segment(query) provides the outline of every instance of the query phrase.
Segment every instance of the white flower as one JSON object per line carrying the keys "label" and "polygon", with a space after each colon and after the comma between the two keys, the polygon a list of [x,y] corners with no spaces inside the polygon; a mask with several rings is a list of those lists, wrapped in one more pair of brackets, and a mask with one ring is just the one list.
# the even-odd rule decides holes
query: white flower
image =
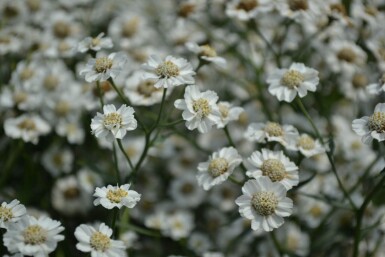
{"label": "white flower", "polygon": [[0,228],[7,228],[8,223],[13,223],[21,219],[21,217],[25,215],[26,213],[26,209],[24,205],[20,204],[20,202],[19,201],[15,199],[8,204],[5,202],[2,203],[0,207]]}
{"label": "white flower", "polygon": [[92,119],[91,124],[92,133],[98,138],[101,137],[106,137],[107,141],[112,141],[115,139],[121,139],[125,136],[127,131],[135,130],[137,126],[137,122],[134,116],[134,108],[124,105],[122,105],[117,111],[114,105],[104,105],[103,108],[103,114],[99,113]]}
{"label": "white flower", "polygon": [[293,144],[288,146],[287,148],[291,150],[300,151],[305,157],[309,157],[317,155],[323,153],[327,150],[321,143],[318,139],[312,139],[314,138],[307,134],[301,134],[301,135],[297,137]]}
{"label": "white flower", "polygon": [[91,37],[87,37],[79,43],[78,47],[78,51],[82,53],[86,52],[89,50],[98,51],[105,48],[105,49],[112,48],[113,46],[113,44],[111,38],[108,37],[104,38],[102,37],[106,34],[103,33],[100,33],[97,37],[93,38]]}
{"label": "white flower", "polygon": [[113,79],[115,79],[123,69],[123,67],[127,60],[126,56],[122,53],[112,53],[108,56],[103,56],[99,57],[90,59],[87,64],[85,68],[81,70],[79,74],[82,76],[85,76],[85,80],[88,82],[99,81],[104,81],[111,77]]}
{"label": "white flower", "polygon": [[186,211],[178,211],[166,218],[166,230],[164,231],[163,232],[170,237],[175,240],[180,240],[181,238],[185,238],[189,236],[194,227],[194,222],[193,217],[191,213]]}
{"label": "white flower", "polygon": [[270,231],[281,226],[284,222],[283,217],[291,216],[293,205],[293,201],[286,197],[286,190],[284,186],[278,182],[272,182],[268,177],[260,177],[260,178],[247,181],[242,188],[243,195],[237,198],[235,202],[239,207],[239,211],[241,216],[251,220],[251,228],[254,230],[259,230]]}
{"label": "white flower", "polygon": [[274,1],[268,0],[233,0],[227,4],[226,12],[227,16],[236,18],[243,21],[246,21],[256,17],[259,14],[268,12],[273,9],[274,5],[273,4]]}
{"label": "white flower", "polygon": [[373,139],[380,141],[385,141],[385,103],[380,103],[376,105],[374,112],[371,116],[365,116],[359,119],[355,119],[352,124],[352,129],[360,136],[362,136],[362,141],[366,144],[371,143]]}
{"label": "white flower", "polygon": [[257,151],[253,152],[250,158],[247,159],[249,168],[245,175],[257,179],[260,177],[265,176],[269,178],[273,182],[279,182],[288,190],[295,186],[299,184],[298,168],[289,158],[284,155],[282,151],[271,151],[266,149],[262,149],[261,152]]}
{"label": "white flower", "polygon": [[112,240],[111,238],[113,230],[103,223],[101,223],[98,229],[88,225],[83,224],[77,227],[75,231],[75,236],[79,242],[75,245],[77,249],[83,252],[91,252],[91,257],[127,257],[127,254],[125,250],[125,246],[123,241],[117,240]]}
{"label": "white flower", "polygon": [[204,190],[208,190],[214,186],[223,183],[232,173],[237,166],[241,164],[242,159],[235,148],[231,147],[227,147],[220,150],[212,154],[207,162],[199,163],[198,167],[198,171],[197,178],[198,184],[204,188]]}
{"label": "white flower", "polygon": [[278,142],[284,146],[286,146],[292,142],[299,135],[298,131],[294,126],[290,125],[281,125],[275,122],[267,122],[265,123],[251,123],[248,127],[245,133],[244,137],[249,140],[258,142],[259,143],[274,142]]}
{"label": "white flower", "polygon": [[94,196],[98,198],[94,200],[94,206],[101,205],[107,209],[111,209],[115,207],[120,209],[123,205],[129,208],[133,208],[141,198],[140,194],[133,190],[129,190],[131,184],[126,184],[119,186],[113,186],[109,185],[101,188],[97,187],[95,190]]}
{"label": "white flower", "polygon": [[193,84],[195,81],[193,77],[196,73],[194,72],[192,67],[190,63],[186,60],[182,58],[177,58],[170,56],[166,56],[165,60],[161,60],[158,56],[151,55],[147,63],[143,64],[143,68],[147,71],[143,75],[143,79],[153,79],[157,82],[153,85],[157,88],[163,87],[164,88],[186,84]]}
{"label": "white flower", "polygon": [[39,140],[39,136],[47,134],[50,132],[51,128],[47,122],[36,115],[30,114],[32,115],[24,114],[16,118],[9,118],[5,120],[4,125],[5,134],[10,137],[15,139],[20,138],[24,140],[22,141],[28,142],[32,142],[33,144],[37,144]]}
{"label": "white flower", "polygon": [[218,124],[221,120],[220,116],[220,112],[216,103],[218,99],[217,95],[214,91],[210,91],[200,92],[196,85],[190,85],[192,86],[187,86],[185,90],[184,99],[179,99],[175,101],[174,106],[178,109],[183,110],[182,116],[185,121],[186,119],[186,125],[189,130],[192,130],[198,128],[198,132],[204,133],[208,132],[212,126]]}
{"label": "white flower", "polygon": [[200,59],[201,59],[207,62],[211,62],[217,65],[222,68],[226,67],[227,61],[222,57],[217,56],[216,50],[210,45],[207,45],[209,44],[199,46],[197,43],[193,42],[187,42],[186,45],[187,49],[198,55]]}
{"label": "white flower", "polygon": [[217,105],[220,112],[221,118],[220,122],[217,124],[217,128],[223,128],[231,121],[239,120],[238,119],[239,117],[242,112],[244,112],[244,109],[241,107],[233,107],[231,106],[233,105],[228,102],[220,101]]}
{"label": "white flower", "polygon": [[4,245],[8,248],[9,252],[14,253],[20,252],[24,255],[38,257],[45,257],[55,250],[58,242],[64,240],[64,236],[59,234],[64,228],[59,221],[53,220],[45,216],[43,216],[38,219],[31,216],[25,215],[22,219],[15,223],[11,223],[7,231],[4,235]]}
{"label": "white flower", "polygon": [[385,72],[378,81],[378,83],[373,83],[369,85],[368,85],[366,89],[367,89],[368,93],[373,94],[380,94],[380,93],[385,91]]}
{"label": "white flower", "polygon": [[268,89],[271,94],[277,97],[279,101],[292,102],[298,93],[299,97],[303,97],[307,95],[307,91],[316,91],[316,87],[319,83],[318,72],[314,69],[306,67],[303,63],[293,63],[289,69],[278,69],[268,76],[267,81],[270,84]]}

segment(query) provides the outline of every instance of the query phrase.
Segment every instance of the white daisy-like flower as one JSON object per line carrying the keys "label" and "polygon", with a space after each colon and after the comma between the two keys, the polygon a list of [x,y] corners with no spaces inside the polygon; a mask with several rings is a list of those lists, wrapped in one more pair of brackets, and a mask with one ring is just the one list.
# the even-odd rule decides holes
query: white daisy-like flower
{"label": "white daisy-like flower", "polygon": [[279,182],[288,190],[294,186],[298,185],[299,181],[298,168],[288,157],[286,157],[282,151],[271,151],[266,149],[262,149],[261,152],[257,151],[253,152],[251,156],[247,160],[248,171],[246,173],[247,176],[257,179],[263,176],[268,177],[273,182]]}
{"label": "white daisy-like flower", "polygon": [[242,157],[238,153],[236,149],[232,147],[226,147],[212,154],[207,162],[199,163],[198,167],[198,171],[197,178],[198,184],[204,188],[204,190],[208,190],[214,186],[223,183],[232,173],[236,167],[242,163]]}
{"label": "white daisy-like flower", "polygon": [[291,125],[281,125],[275,122],[267,122],[265,123],[252,123],[248,126],[244,136],[246,139],[260,143],[273,142],[278,142],[284,146],[290,144],[294,139],[298,137],[299,133],[295,127]]}
{"label": "white daisy-like flower", "polygon": [[359,119],[354,119],[352,125],[352,129],[360,136],[362,136],[362,142],[366,144],[370,144],[374,138],[379,141],[385,141],[385,103],[380,103],[376,105],[374,112],[371,116],[365,116]]}
{"label": "white daisy-like flower", "polygon": [[137,128],[137,122],[134,116],[134,110],[131,106],[122,105],[117,111],[114,105],[103,105],[103,114],[99,113],[92,119],[91,124],[92,133],[98,138],[101,137],[106,137],[107,141],[112,141],[115,139],[121,139],[125,136],[127,131],[133,130]]}
{"label": "white daisy-like flower", "polygon": [[296,151],[300,151],[305,157],[309,157],[317,155],[323,153],[327,150],[321,143],[318,139],[315,139],[311,136],[307,134],[302,134],[297,137],[297,138],[292,145],[288,145],[288,149]]}
{"label": "white daisy-like flower", "polygon": [[90,37],[87,37],[79,43],[78,47],[78,51],[82,53],[89,51],[89,50],[98,51],[102,49],[108,49],[113,47],[113,44],[111,38],[107,37],[104,38],[104,34],[105,35],[103,32],[98,35],[98,36],[94,38]]}
{"label": "white daisy-like flower", "polygon": [[81,70],[79,74],[82,76],[85,76],[85,80],[89,83],[95,81],[104,81],[111,77],[113,80],[120,74],[123,69],[123,67],[127,60],[127,57],[122,53],[112,53],[107,56],[102,56],[95,58],[90,59],[87,64],[85,68]]}
{"label": "white daisy-like flower", "polygon": [[48,123],[37,115],[29,114],[24,114],[15,118],[9,118],[5,120],[4,125],[4,130],[6,135],[10,137],[15,139],[20,138],[26,142],[32,142],[33,144],[37,144],[39,140],[39,136],[47,134],[50,132],[51,128]]}
{"label": "white daisy-like flower", "polygon": [[231,103],[222,101],[220,101],[217,105],[220,112],[221,118],[220,122],[217,124],[217,128],[223,128],[231,121],[239,120],[238,119],[239,117],[244,110],[242,107],[233,107]]}
{"label": "white daisy-like flower", "polygon": [[192,130],[197,128],[199,132],[204,133],[210,131],[212,126],[218,124],[221,120],[221,115],[218,107],[216,103],[218,99],[217,94],[213,91],[209,90],[201,93],[199,89],[196,85],[192,85],[185,88],[184,99],[179,99],[175,101],[174,106],[178,109],[183,110],[182,116],[185,121],[186,119],[186,125],[189,130]]}
{"label": "white daisy-like flower", "polygon": [[26,215],[16,223],[11,223],[7,231],[4,235],[3,241],[9,252],[14,253],[21,253],[24,255],[38,257],[45,257],[55,250],[58,242],[64,240],[64,236],[59,234],[64,228],[59,221],[53,220],[45,216],[37,218],[28,215]]}
{"label": "white daisy-like flower", "polygon": [[218,56],[216,51],[212,46],[207,44],[199,46],[197,43],[193,42],[187,42],[186,45],[187,49],[194,53],[198,55],[200,59],[207,62],[216,64],[217,65],[222,68],[226,67],[227,62],[226,61],[223,57]]}
{"label": "white daisy-like flower", "polygon": [[16,222],[22,218],[26,213],[26,209],[24,205],[20,204],[20,202],[19,201],[15,199],[9,203],[3,202],[0,207],[0,228],[7,228],[8,223],[12,223]]}
{"label": "white daisy-like flower", "polygon": [[226,15],[230,17],[234,17],[240,20],[245,21],[255,18],[257,15],[271,11],[274,8],[273,1],[267,0],[233,0],[227,4],[226,13]]}
{"label": "white daisy-like flower", "polygon": [[76,228],[75,232],[75,236],[79,242],[75,245],[77,249],[83,252],[90,252],[92,257],[127,257],[126,248],[124,242],[119,240],[115,240],[111,239],[113,233],[112,229],[103,223],[102,222],[96,230],[94,227],[88,225],[82,224]]}
{"label": "white daisy-like flower", "polygon": [[381,92],[385,92],[385,72],[378,81],[377,83],[373,83],[368,85],[367,88],[366,87],[368,93],[373,94],[380,94]]}
{"label": "white daisy-like flower", "polygon": [[285,196],[287,191],[281,183],[277,182],[272,182],[268,177],[260,177],[260,178],[247,181],[242,188],[243,195],[237,198],[235,202],[239,207],[239,211],[242,217],[251,220],[251,228],[254,230],[259,230],[270,231],[281,226],[284,222],[283,217],[291,216],[293,205],[293,201]]}
{"label": "white daisy-like flower", "polygon": [[165,88],[187,84],[194,84],[195,81],[193,77],[196,74],[193,69],[190,63],[186,60],[182,58],[176,58],[172,56],[168,56],[163,60],[155,55],[151,55],[147,63],[143,64],[143,68],[147,71],[143,75],[143,79],[152,79],[157,81],[154,85],[157,88]]}
{"label": "white daisy-like flower", "polygon": [[109,209],[116,207],[120,209],[123,205],[129,208],[133,208],[141,198],[141,194],[140,194],[133,190],[129,190],[131,184],[124,184],[126,185],[116,186],[109,185],[101,188],[97,187],[93,196],[98,197],[94,201],[95,206],[101,205],[106,208]]}
{"label": "white daisy-like flower", "polygon": [[279,101],[292,102],[298,93],[301,98],[307,95],[307,91],[316,91],[316,88],[319,82],[318,73],[315,69],[310,68],[301,63],[294,63],[287,69],[278,69],[268,76],[267,81],[269,85],[268,91],[273,95],[277,97]]}

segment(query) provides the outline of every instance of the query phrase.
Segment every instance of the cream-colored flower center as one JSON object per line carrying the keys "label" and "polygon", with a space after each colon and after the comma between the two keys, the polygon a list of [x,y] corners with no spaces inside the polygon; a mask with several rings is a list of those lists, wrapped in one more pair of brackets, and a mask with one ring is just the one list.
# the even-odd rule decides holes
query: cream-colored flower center
{"label": "cream-colored flower center", "polygon": [[22,121],[22,122],[18,124],[18,128],[25,130],[32,131],[30,130],[34,130],[36,129],[36,125],[34,121],[31,119],[27,118]]}
{"label": "cream-colored flower center", "polygon": [[26,2],[28,7],[31,11],[35,12],[39,10],[40,10],[41,6],[41,0],[27,0]]}
{"label": "cream-colored flower center", "polygon": [[293,252],[297,250],[299,246],[299,238],[298,238],[295,236],[291,234],[289,234],[288,236],[287,234],[286,245],[287,249]]}
{"label": "cream-colored flower center", "polygon": [[119,188],[115,190],[109,190],[107,193],[107,199],[111,201],[112,202],[116,203],[120,203],[122,199],[128,195],[128,192],[120,188]]}
{"label": "cream-colored flower center", "polygon": [[240,0],[237,6],[236,5],[236,9],[241,10],[243,10],[247,12],[252,10],[256,8],[259,4],[258,0]]}
{"label": "cream-colored flower center", "polygon": [[123,23],[123,24],[122,28],[121,33],[123,37],[129,38],[136,34],[138,30],[140,20],[139,17],[133,17],[133,18]]}
{"label": "cream-colored flower center", "polygon": [[14,217],[11,209],[9,208],[5,208],[7,207],[0,206],[0,219],[6,222],[7,221],[8,221]]}
{"label": "cream-colored flower center", "polygon": [[71,29],[70,25],[67,23],[63,21],[58,21],[54,24],[53,29],[54,35],[58,38],[63,39],[69,36]]}
{"label": "cream-colored flower center", "polygon": [[11,39],[8,37],[4,36],[0,36],[0,44],[10,45],[9,44],[11,43]]}
{"label": "cream-colored flower center", "polygon": [[214,48],[209,45],[203,45],[201,46],[200,47],[200,51],[199,55],[201,56],[210,57],[216,57],[217,55],[217,54]]}
{"label": "cream-colored flower center", "polygon": [[58,49],[60,53],[64,53],[70,50],[71,48],[71,47],[68,43],[68,42],[63,40],[59,43],[58,48]]}
{"label": "cream-colored flower center", "polygon": [[47,239],[48,234],[46,230],[39,225],[30,225],[23,231],[23,235],[25,243],[28,244],[33,245],[37,245],[45,243]]}
{"label": "cream-colored flower center", "polygon": [[344,16],[348,15],[347,14],[347,13],[346,9],[344,5],[340,3],[334,3],[336,4],[331,4],[330,7],[331,10],[339,13],[343,15]]}
{"label": "cream-colored flower center", "polygon": [[122,118],[121,114],[114,112],[115,113],[110,113],[106,115],[103,122],[104,126],[108,128],[112,127],[116,127],[121,126],[122,122]]}
{"label": "cream-colored flower center", "polygon": [[280,124],[279,124],[275,122],[267,122],[265,127],[264,129],[266,133],[268,133],[269,136],[278,137],[280,137],[284,135],[284,131]]}
{"label": "cream-colored flower center", "polygon": [[94,47],[100,45],[101,41],[102,40],[98,37],[94,37],[96,38],[92,38],[91,42],[91,46]]}
{"label": "cream-colored flower center", "polygon": [[311,207],[309,211],[309,212],[313,217],[317,218],[321,216],[323,212],[322,208],[318,205],[315,205]]}
{"label": "cream-colored flower center", "polygon": [[280,181],[284,179],[286,175],[286,172],[285,167],[281,161],[276,159],[269,159],[264,161],[261,167],[262,173],[264,176],[268,176],[273,182]]}
{"label": "cream-colored flower center", "polygon": [[308,135],[301,135],[298,140],[297,142],[297,146],[302,148],[306,150],[311,150],[315,148],[315,142],[313,138]]}
{"label": "cream-colored flower center", "polygon": [[80,196],[80,192],[79,188],[75,187],[70,187],[66,189],[63,193],[64,197],[67,199],[72,200],[78,198]]}
{"label": "cream-colored flower center", "polygon": [[293,11],[307,10],[309,7],[308,1],[306,0],[288,0],[288,4],[290,9]]}
{"label": "cream-colored flower center", "polygon": [[175,77],[179,75],[180,74],[180,70],[178,66],[172,62],[170,61],[166,61],[161,64],[155,69],[155,72],[159,77],[164,78]]}
{"label": "cream-colored flower center", "polygon": [[22,70],[20,74],[20,76],[21,80],[25,81],[33,77],[34,73],[34,72],[35,71],[30,68],[26,68]]}
{"label": "cream-colored flower center", "polygon": [[357,57],[355,52],[350,48],[348,47],[344,47],[346,48],[342,48],[337,54],[337,58],[340,60],[350,63],[354,63]]}
{"label": "cream-colored flower center", "polygon": [[251,204],[257,213],[258,214],[262,216],[267,216],[271,215],[276,212],[275,211],[278,204],[278,199],[274,192],[271,192],[266,191],[262,192],[258,192],[253,195],[251,200]]}
{"label": "cream-colored flower center", "polygon": [[228,161],[224,158],[223,158],[219,157],[221,158],[216,158],[210,161],[209,165],[208,170],[213,177],[217,177],[225,173],[228,169]]}
{"label": "cream-colored flower center", "polygon": [[19,15],[20,12],[18,8],[17,7],[17,6],[9,4],[6,4],[6,5],[3,10],[3,13],[5,17],[9,18],[13,18]]}
{"label": "cream-colored flower center", "polygon": [[368,15],[374,16],[374,17],[378,15],[379,10],[376,7],[372,6],[365,6],[365,13],[370,14]]}
{"label": "cream-colored flower center", "polygon": [[110,69],[112,67],[113,63],[113,61],[107,57],[99,57],[101,58],[97,58],[95,62],[95,70],[99,73],[103,73]]}
{"label": "cream-colored flower center", "polygon": [[204,99],[205,98],[201,98],[193,102],[193,110],[197,113],[203,117],[205,117],[209,115],[211,111],[211,106],[210,108],[208,100]]}
{"label": "cream-colored flower center", "polygon": [[111,244],[111,239],[106,235],[98,231],[93,233],[90,239],[90,243],[91,247],[97,251],[102,252],[104,252],[110,248]]}
{"label": "cream-colored flower center", "polygon": [[13,101],[17,104],[19,104],[26,101],[28,97],[28,94],[22,91],[17,91],[19,92],[15,92],[13,96]]}
{"label": "cream-colored flower center", "polygon": [[280,81],[282,85],[283,85],[291,89],[297,88],[298,87],[303,83],[305,79],[303,74],[300,72],[296,70],[287,70],[283,75]]}
{"label": "cream-colored flower center", "polygon": [[52,161],[55,166],[61,168],[64,164],[64,159],[62,154],[61,153],[57,153],[52,156]]}
{"label": "cream-colored flower center", "polygon": [[229,107],[227,105],[219,103],[218,106],[219,112],[220,110],[221,115],[223,118],[227,118],[229,114]]}
{"label": "cream-colored flower center", "polygon": [[184,195],[188,195],[194,192],[194,188],[196,188],[190,183],[186,183],[181,187],[181,191]]}
{"label": "cream-colored flower center", "polygon": [[369,118],[368,122],[368,126],[371,131],[378,131],[376,132],[381,133],[385,132],[385,113],[381,112],[374,112]]}
{"label": "cream-colored flower center", "polygon": [[143,81],[138,85],[137,90],[138,93],[146,97],[151,97],[153,93],[158,91],[160,90],[154,87],[154,82],[150,80],[145,80],[147,81]]}
{"label": "cream-colored flower center", "polygon": [[43,82],[43,86],[48,90],[50,91],[54,90],[57,86],[59,82],[59,80],[57,76],[53,75],[50,75],[46,76]]}
{"label": "cream-colored flower center", "polygon": [[185,18],[189,17],[189,15],[195,11],[196,7],[197,6],[193,3],[186,2],[181,4],[178,10],[178,16]]}
{"label": "cream-colored flower center", "polygon": [[67,115],[70,111],[71,110],[71,106],[69,102],[62,100],[58,102],[57,101],[55,108],[55,112],[58,116],[62,117]]}
{"label": "cream-colored flower center", "polygon": [[359,89],[365,88],[368,84],[368,80],[366,76],[367,75],[357,73],[353,76],[352,80],[352,84],[354,88]]}
{"label": "cream-colored flower center", "polygon": [[362,149],[362,142],[360,140],[356,140],[354,141],[350,144],[350,148],[353,150],[358,150]]}

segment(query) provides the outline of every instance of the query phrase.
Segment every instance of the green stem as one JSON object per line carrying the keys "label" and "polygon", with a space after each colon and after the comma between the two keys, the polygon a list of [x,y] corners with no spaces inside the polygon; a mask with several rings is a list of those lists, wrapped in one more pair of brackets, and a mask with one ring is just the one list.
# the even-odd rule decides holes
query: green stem
{"label": "green stem", "polygon": [[131,172],[134,168],[134,167],[129,157],[124,149],[124,148],[120,139],[117,139],[118,145],[121,151],[125,157],[131,169]]}
{"label": "green stem", "polygon": [[270,234],[272,240],[275,247],[278,252],[280,257],[282,257],[284,253],[284,252],[280,244],[279,243],[278,239],[277,239],[275,234],[273,230]]}
{"label": "green stem", "polygon": [[372,199],[384,185],[385,181],[385,175],[383,175],[383,176],[376,186],[373,189],[367,196],[364,201],[360,208],[358,210],[356,217],[356,224],[354,240],[354,244],[353,257],[358,257],[359,251],[359,243],[361,239],[361,230],[362,220],[366,209]]}
{"label": "green stem", "polygon": [[118,238],[118,227],[116,225],[119,214],[119,210],[118,208],[114,208],[113,211],[111,223],[111,227],[113,230],[113,234],[114,238]]}
{"label": "green stem", "polygon": [[161,127],[167,127],[179,124],[185,121],[182,119],[168,123],[158,125]]}
{"label": "green stem", "polygon": [[113,150],[114,166],[116,175],[117,183],[120,185],[121,182],[119,169],[118,166],[118,161],[117,157],[116,148],[115,144],[113,142]]}
{"label": "green stem", "polygon": [[[342,183],[342,182],[338,174],[335,164],[333,160],[333,157],[329,151],[325,151],[332,168],[332,171],[337,180],[338,183],[346,199],[348,199],[349,203],[354,210],[358,210],[351,198],[349,194]],[[307,119],[310,123],[317,137],[325,148],[325,143],[318,129],[307,111],[299,97],[297,97],[296,100],[299,107]]]}
{"label": "green stem", "polygon": [[[236,148],[236,145],[235,145],[227,126],[224,127],[224,131],[225,133],[227,138],[230,145],[231,146],[235,148]],[[242,170],[245,172],[247,171],[247,169],[242,162],[240,165]]]}
{"label": "green stem", "polygon": [[100,103],[102,109],[104,105],[103,95],[100,85],[100,81],[97,81],[96,83],[97,87],[97,91],[99,96],[99,99]]}

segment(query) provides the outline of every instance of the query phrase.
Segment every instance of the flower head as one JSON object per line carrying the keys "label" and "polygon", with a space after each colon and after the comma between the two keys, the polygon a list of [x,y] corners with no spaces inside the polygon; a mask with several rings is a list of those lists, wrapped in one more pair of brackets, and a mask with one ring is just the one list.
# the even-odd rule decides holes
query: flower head
{"label": "flower head", "polygon": [[137,126],[137,122],[134,116],[134,108],[124,105],[122,105],[117,111],[114,105],[105,105],[103,108],[103,114],[99,113],[92,119],[91,124],[92,133],[97,137],[106,137],[108,141],[112,141],[115,139],[121,139],[125,136],[127,131],[135,130]]}
{"label": "flower head", "polygon": [[120,209],[123,205],[129,208],[133,208],[142,196],[135,191],[129,190],[130,184],[126,184],[119,186],[113,186],[109,185],[101,188],[97,187],[95,190],[94,196],[98,198],[94,200],[94,205],[101,205],[106,208],[109,209],[116,207]]}
{"label": "flower head", "polygon": [[3,202],[0,207],[0,228],[6,228],[8,224],[13,223],[21,219],[26,213],[26,208],[17,200],[13,200],[13,201],[9,203]]}
{"label": "flower head", "polygon": [[373,113],[371,116],[365,116],[359,119],[355,119],[352,124],[353,130],[360,136],[362,136],[362,142],[369,144],[374,139],[381,141],[385,141],[385,102],[377,104]]}

